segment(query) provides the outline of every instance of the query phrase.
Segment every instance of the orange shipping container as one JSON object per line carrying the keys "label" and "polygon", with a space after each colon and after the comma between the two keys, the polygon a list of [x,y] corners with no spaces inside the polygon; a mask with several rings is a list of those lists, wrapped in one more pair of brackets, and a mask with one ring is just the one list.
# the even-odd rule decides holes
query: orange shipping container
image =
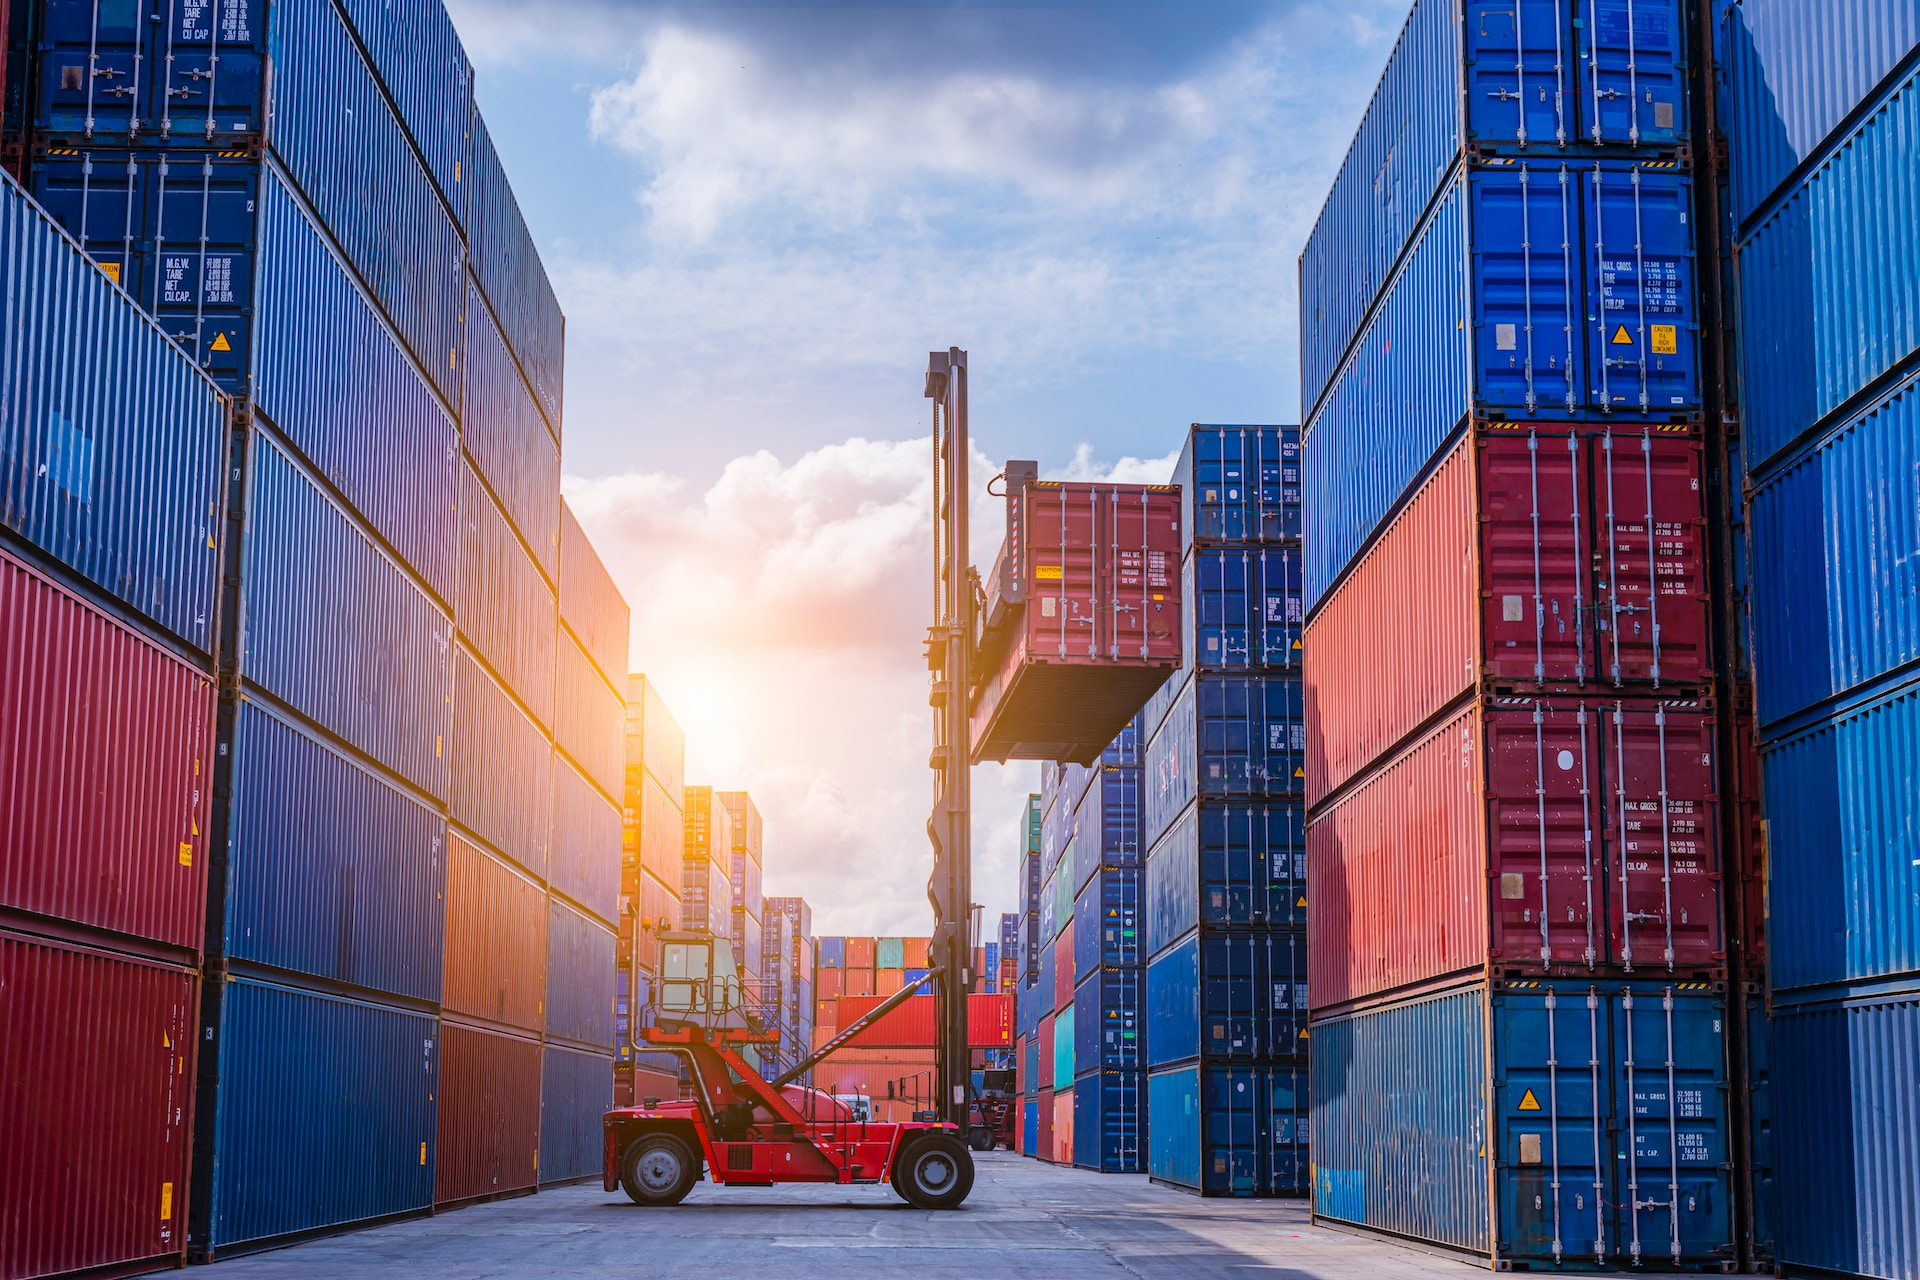
{"label": "orange shipping container", "polygon": [[1057,1091],[1052,1100],[1053,1117],[1050,1158],[1053,1163],[1064,1165],[1073,1165],[1074,1090]]}
{"label": "orange shipping container", "polygon": [[843,995],[864,997],[874,995],[874,975],[871,970],[849,969],[844,972]]}
{"label": "orange shipping container", "polygon": [[865,970],[870,971],[875,967],[876,953],[876,940],[872,937],[847,937],[846,942],[846,958],[845,967],[850,970]]}
{"label": "orange shipping container", "polygon": [[456,835],[449,837],[442,1007],[451,1012],[537,1031],[544,1026],[548,907],[542,886],[504,862]]}
{"label": "orange shipping container", "polygon": [[903,939],[903,966],[908,969],[922,969],[930,967],[929,956],[930,938],[922,937],[908,937]]}
{"label": "orange shipping container", "polygon": [[884,997],[900,992],[905,982],[905,971],[901,969],[880,969],[875,972],[873,983],[872,994]]}
{"label": "orange shipping container", "polygon": [[[938,1012],[936,996],[916,994],[854,1038],[854,1047],[897,1046],[907,1048],[931,1048],[936,1042]],[[1013,1046],[1013,997],[1005,994],[981,995],[969,995],[969,1044],[975,1048],[1004,1048]],[[842,1027],[871,1011],[881,1002],[879,997],[862,999],[847,997],[838,1002]]]}

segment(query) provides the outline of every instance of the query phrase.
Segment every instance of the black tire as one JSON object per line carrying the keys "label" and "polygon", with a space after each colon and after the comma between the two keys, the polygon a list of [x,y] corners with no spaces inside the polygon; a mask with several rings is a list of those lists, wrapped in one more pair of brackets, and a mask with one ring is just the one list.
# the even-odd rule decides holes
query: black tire
{"label": "black tire", "polygon": [[974,1166],[970,1150],[958,1137],[946,1132],[927,1133],[905,1148],[898,1159],[892,1180],[896,1190],[914,1207],[927,1210],[945,1210],[957,1208],[969,1195],[974,1179]]}
{"label": "black tire", "polygon": [[655,1133],[641,1138],[630,1144],[623,1155],[621,1166],[621,1183],[629,1198],[639,1206],[662,1207],[678,1204],[687,1196],[698,1177],[698,1163],[683,1142],[671,1135]]}
{"label": "black tire", "polygon": [[969,1132],[968,1144],[973,1151],[982,1153],[991,1152],[995,1145],[995,1137],[992,1130],[984,1126],[973,1126]]}

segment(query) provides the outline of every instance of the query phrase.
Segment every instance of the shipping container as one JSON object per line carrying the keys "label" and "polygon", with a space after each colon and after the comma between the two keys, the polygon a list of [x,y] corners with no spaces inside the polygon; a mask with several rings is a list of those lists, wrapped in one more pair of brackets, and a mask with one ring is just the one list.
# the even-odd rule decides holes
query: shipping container
{"label": "shipping container", "polygon": [[904,952],[904,939],[896,937],[884,937],[876,939],[875,956],[875,969],[901,969],[905,967]]}
{"label": "shipping container", "polygon": [[554,898],[550,905],[548,935],[546,1034],[602,1049],[613,1045],[614,933],[610,928]]}
{"label": "shipping container", "polygon": [[544,1051],[538,1170],[541,1185],[598,1176],[602,1171],[604,1141],[603,1116],[611,1105],[613,1060],[607,1056],[551,1044]]}
{"label": "shipping container", "polygon": [[1197,673],[1188,676],[1147,748],[1143,780],[1142,839],[1150,848],[1195,799],[1260,798],[1303,792],[1306,737],[1302,684],[1298,675],[1223,675]]}
{"label": "shipping container", "polygon": [[450,862],[445,819],[426,804],[257,702],[242,697],[233,709],[222,865],[225,894],[212,916],[225,957],[430,1004],[442,999],[443,939]]}
{"label": "shipping container", "polygon": [[541,1116],[543,1051],[540,1041],[446,1021],[441,1028],[441,1072],[436,1155],[433,1167],[433,1203],[439,1206],[534,1191],[537,1183]]}
{"label": "shipping container", "polygon": [[1104,967],[1139,965],[1146,957],[1140,914],[1141,871],[1132,869],[1106,870],[1087,883],[1076,902],[1073,932],[1073,976],[1075,983]]}
{"label": "shipping container", "polygon": [[466,283],[461,439],[480,477],[485,481],[546,578],[553,583],[561,581],[560,449],[476,285],[470,277]]}
{"label": "shipping container", "polygon": [[1086,976],[1076,989],[1074,1000],[1074,1061],[1077,1074],[1099,1071],[1135,1071],[1146,1066],[1146,1021],[1144,1003],[1144,973],[1139,966],[1100,969]]}
{"label": "shipping container", "polygon": [[875,939],[868,937],[846,937],[845,942],[845,967],[851,970],[871,970],[876,967],[875,959],[876,955]]}
{"label": "shipping container", "polygon": [[1304,1068],[1196,1065],[1161,1071],[1147,1077],[1147,1172],[1154,1181],[1207,1195],[1248,1197],[1303,1194],[1307,1189],[1310,1166],[1307,1157],[1307,1080]]}
{"label": "shipping container", "polygon": [[1052,1101],[1054,1116],[1051,1131],[1051,1148],[1046,1158],[1053,1164],[1071,1166],[1074,1158],[1074,1095],[1071,1083],[1065,1086],[1056,1088]]}
{"label": "shipping container", "polygon": [[456,1130],[467,1123],[439,1094],[439,1026],[430,1014],[234,976],[217,988],[203,1039],[190,1248],[197,1259],[212,1260],[232,1249],[353,1222],[427,1210],[434,1200],[436,1111]]}
{"label": "shipping container", "polygon": [[445,7],[439,3],[419,3],[395,7],[384,0],[345,0],[344,10],[456,221],[465,222],[464,184],[472,116],[472,69]]}
{"label": "shipping container", "polygon": [[[932,995],[914,995],[850,1041],[853,1050],[931,1048],[935,1045],[940,1014],[938,998]],[[1015,1042],[1013,999],[1007,995],[970,994],[968,998],[969,1040],[972,1048],[1010,1048]],[[838,1025],[844,1027],[869,1013],[883,1001],[879,993],[843,995],[838,1001]]]}
{"label": "shipping container", "polygon": [[1030,482],[1009,498],[1009,539],[990,583],[981,653],[983,680],[973,702],[975,760],[1069,759],[1090,765],[1181,660],[1179,559],[1182,545],[1179,490],[1169,486],[1127,486]]}
{"label": "shipping container", "polygon": [[1065,924],[1054,943],[1054,964],[1053,1007],[1058,1011],[1071,1006],[1075,978],[1074,963],[1074,949],[1071,910],[1070,906],[1064,914]]}
{"label": "shipping container", "polygon": [[494,318],[517,361],[556,441],[561,439],[565,321],[483,118],[476,108],[472,116],[466,222],[470,265]]}
{"label": "shipping container", "polygon": [[455,620],[476,651],[544,728],[554,725],[557,613],[555,594],[472,468],[463,464],[459,524],[460,564]]}
{"label": "shipping container", "polygon": [[[847,945],[847,939],[839,936],[822,936],[816,940],[816,960],[817,970],[845,968]],[[824,978],[824,973],[818,976]]]}
{"label": "shipping container", "polygon": [[553,777],[557,762],[540,728],[463,644],[454,647],[453,730],[450,744],[452,784],[450,811],[453,820],[541,879],[548,875]]}
{"label": "shipping container", "polygon": [[448,796],[447,736],[450,728],[454,662],[449,619],[418,584],[331,499],[313,476],[267,435],[252,436],[240,592],[241,669],[246,678],[350,746],[437,798]]}
{"label": "shipping container", "polygon": [[1198,926],[1265,925],[1299,930],[1307,924],[1306,824],[1301,805],[1287,802],[1242,802],[1203,800],[1185,810],[1154,847],[1146,863],[1143,894],[1143,951],[1154,955]]}
{"label": "shipping container", "polygon": [[549,916],[545,896],[538,882],[457,835],[450,840],[447,879],[444,1008],[447,1013],[537,1033],[546,1027]]}
{"label": "shipping container", "polygon": [[[1312,1075],[1315,1216],[1464,1251],[1501,1265],[1672,1266],[1716,1271],[1733,1262],[1724,992],[1712,983],[1533,981],[1475,987],[1316,1023]],[[1422,1195],[1404,1194],[1409,1179],[1418,1179]]]}
{"label": "shipping container", "polygon": [[11,835],[12,852],[0,863],[0,907],[57,918],[198,953],[204,941],[213,768],[214,692],[209,675],[62,587],[0,546],[0,650],[8,655],[6,679],[0,682],[0,757],[10,762],[0,773],[0,820]]}
{"label": "shipping container", "polygon": [[1029,1098],[1021,1103],[1022,1118],[1018,1151],[1023,1155],[1030,1157],[1037,1157],[1040,1138],[1039,1113],[1039,1104],[1036,1098]]}
{"label": "shipping container", "polygon": [[682,889],[685,842],[685,820],[682,810],[650,773],[641,773],[638,788],[630,788],[630,807],[638,800],[637,806],[631,809],[626,821],[637,822],[635,860],[640,867],[669,888],[677,900]]}
{"label": "shipping container", "polygon": [[1220,425],[1192,424],[1171,481],[1182,490],[1184,525],[1189,547],[1275,543],[1300,539],[1301,531],[1300,444],[1297,426]]}
{"label": "shipping container", "polygon": [[227,403],[219,391],[121,290],[114,286],[10,179],[0,178],[0,326],[11,336],[0,352],[0,523],[110,596],[151,620],[199,654],[213,654],[227,451]]}
{"label": "shipping container", "polygon": [[554,742],[607,797],[622,795],[625,771],[624,711],[622,701],[570,634],[562,634],[557,638],[557,690],[554,723]]}
{"label": "shipping container", "polygon": [[1620,421],[1686,429],[1700,407],[1691,178],[1668,162],[1637,164],[1591,161],[1544,164],[1521,161],[1470,165],[1451,182],[1303,432],[1303,489],[1325,517],[1306,525],[1304,584],[1309,617],[1469,416],[1511,421]]}
{"label": "shipping container", "polygon": [[651,774],[675,808],[680,808],[684,779],[685,734],[667,707],[655,682],[640,674],[627,676],[627,768],[642,767]]}
{"label": "shipping container", "polygon": [[552,833],[549,844],[549,879],[552,889],[611,925],[616,918],[620,887],[621,813],[566,760],[557,756],[553,763]]}
{"label": "shipping container", "polygon": [[729,858],[729,882],[732,889],[732,909],[735,913],[757,920],[764,910],[763,878],[761,865],[755,858],[740,851],[736,841],[735,850]]}
{"label": "shipping container", "polygon": [[1290,668],[1299,666],[1303,617],[1301,552],[1295,547],[1225,547],[1191,549],[1183,568],[1188,629],[1185,645],[1191,664],[1203,670],[1228,671],[1255,668]]}
{"label": "shipping container", "polygon": [[7,1230],[0,1234],[0,1275],[19,1278],[104,1268],[137,1272],[182,1264],[186,1241],[187,1185],[200,984],[193,971],[0,930],[0,1080],[0,1128],[7,1136],[8,1158],[0,1164],[0,1194],[7,1207]]}
{"label": "shipping container", "polygon": [[1196,1058],[1212,1061],[1268,1061],[1305,1055],[1307,1048],[1307,939],[1297,932],[1264,931],[1251,934],[1198,934],[1172,946],[1148,963],[1145,980],[1147,1063],[1155,1068]]}
{"label": "shipping container", "polygon": [[1140,1071],[1105,1070],[1081,1076],[1074,1084],[1073,1162],[1076,1166],[1106,1173],[1138,1174],[1145,1171],[1144,1150],[1146,1135],[1146,1076]]}
{"label": "shipping container", "polygon": [[843,971],[843,995],[849,997],[871,997],[876,994],[875,987],[874,971],[866,969],[849,969]]}
{"label": "shipping container", "polygon": [[1051,1162],[1054,1149],[1054,1128],[1056,1115],[1054,1090],[1050,1087],[1042,1087],[1036,1100],[1037,1122],[1033,1151],[1036,1158]]}
{"label": "shipping container", "polygon": [[606,679],[618,689],[627,681],[631,612],[614,581],[565,500],[560,501],[560,543],[559,604],[561,620]]}

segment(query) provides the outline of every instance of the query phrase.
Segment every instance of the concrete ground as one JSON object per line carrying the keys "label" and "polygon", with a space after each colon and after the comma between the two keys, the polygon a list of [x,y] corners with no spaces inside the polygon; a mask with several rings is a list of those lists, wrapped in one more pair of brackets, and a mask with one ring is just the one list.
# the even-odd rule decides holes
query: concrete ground
{"label": "concrete ground", "polygon": [[1096,1175],[998,1152],[977,1158],[976,1187],[963,1209],[938,1214],[912,1209],[884,1187],[789,1187],[727,1190],[703,1183],[676,1209],[642,1209],[596,1185],[572,1186],[217,1263],[215,1280],[359,1277],[454,1280],[482,1277],[658,1277],[664,1280],[1096,1280],[1410,1280],[1469,1276],[1467,1262],[1309,1225],[1304,1201],[1203,1200],[1130,1176]]}

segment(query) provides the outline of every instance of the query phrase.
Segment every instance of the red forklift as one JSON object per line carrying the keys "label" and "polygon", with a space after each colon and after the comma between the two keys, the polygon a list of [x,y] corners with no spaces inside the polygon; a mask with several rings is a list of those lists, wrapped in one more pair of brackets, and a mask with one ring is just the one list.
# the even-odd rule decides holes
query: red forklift
{"label": "red forklift", "polygon": [[955,1209],[968,1197],[974,1178],[973,1158],[956,1124],[933,1121],[869,1122],[828,1093],[793,1082],[936,977],[933,973],[907,986],[785,1072],[768,1081],[741,1050],[778,1044],[778,1032],[767,1028],[740,980],[729,940],[704,933],[667,931],[660,934],[660,976],[634,1021],[636,1049],[672,1052],[688,1065],[693,1097],[681,1099],[644,1098],[604,1115],[604,1186],[643,1206],[677,1205],[704,1174],[718,1185],[763,1187],[781,1183],[888,1184],[910,1204],[928,1210]]}

